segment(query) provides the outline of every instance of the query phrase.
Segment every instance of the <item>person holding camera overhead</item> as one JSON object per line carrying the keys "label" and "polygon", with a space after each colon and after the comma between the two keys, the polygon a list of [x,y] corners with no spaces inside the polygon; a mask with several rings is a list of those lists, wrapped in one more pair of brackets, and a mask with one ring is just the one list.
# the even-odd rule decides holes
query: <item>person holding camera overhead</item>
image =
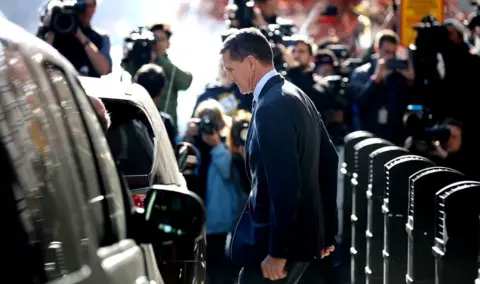
{"label": "person holding camera overhead", "polygon": [[230,139],[231,119],[225,113],[220,103],[214,99],[209,99],[199,104],[192,119],[190,119],[185,140],[199,149],[200,155],[200,166],[197,172],[202,190],[196,193],[204,200],[206,211],[207,253],[207,284],[220,284],[231,283],[233,268],[225,257],[225,251],[227,235],[233,231],[240,216],[247,197],[240,184],[238,172],[232,166],[232,157],[230,147]]}
{"label": "person holding camera overhead", "polygon": [[41,23],[37,35],[58,50],[61,54],[67,58],[81,75],[92,77],[99,77],[109,74],[112,69],[112,60],[110,56],[110,52],[111,44],[108,36],[100,33],[91,27],[91,21],[96,9],[97,0],[80,0],[64,2],[57,0],[52,0],[47,3],[41,16]]}

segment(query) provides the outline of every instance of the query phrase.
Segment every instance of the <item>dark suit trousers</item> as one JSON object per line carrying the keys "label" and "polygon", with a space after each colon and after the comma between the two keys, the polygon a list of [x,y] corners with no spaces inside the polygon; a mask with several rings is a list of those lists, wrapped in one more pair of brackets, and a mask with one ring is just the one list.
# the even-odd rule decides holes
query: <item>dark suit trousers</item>
{"label": "dark suit trousers", "polygon": [[286,269],[287,277],[283,279],[279,280],[272,281],[263,277],[263,275],[260,264],[253,266],[249,266],[245,267],[240,271],[238,284],[268,284],[272,283],[277,284],[298,284],[309,264],[308,262],[292,262],[286,264]]}

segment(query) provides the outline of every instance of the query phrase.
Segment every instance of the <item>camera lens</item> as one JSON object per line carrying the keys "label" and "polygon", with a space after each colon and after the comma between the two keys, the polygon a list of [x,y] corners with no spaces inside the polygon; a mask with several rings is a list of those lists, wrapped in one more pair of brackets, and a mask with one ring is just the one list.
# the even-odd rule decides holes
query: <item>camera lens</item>
{"label": "camera lens", "polygon": [[73,31],[75,24],[75,20],[72,14],[64,13],[59,13],[53,20],[53,25],[56,31],[63,34],[67,34]]}

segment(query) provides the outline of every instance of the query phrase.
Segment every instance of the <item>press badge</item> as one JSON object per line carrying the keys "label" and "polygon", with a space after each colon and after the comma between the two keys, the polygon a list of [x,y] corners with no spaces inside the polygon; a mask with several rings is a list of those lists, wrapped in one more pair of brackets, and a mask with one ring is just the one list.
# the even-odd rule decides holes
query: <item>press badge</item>
{"label": "press badge", "polygon": [[386,108],[384,107],[380,109],[378,113],[378,123],[381,124],[387,124],[388,118],[388,112]]}

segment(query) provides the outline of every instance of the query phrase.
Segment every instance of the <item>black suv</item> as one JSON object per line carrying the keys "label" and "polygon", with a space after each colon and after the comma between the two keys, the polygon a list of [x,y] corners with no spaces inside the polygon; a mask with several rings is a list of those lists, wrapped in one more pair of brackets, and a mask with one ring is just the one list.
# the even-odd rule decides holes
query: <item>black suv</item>
{"label": "black suv", "polygon": [[[121,82],[108,78],[79,77],[80,82],[88,95],[100,98],[110,116],[111,124],[105,133],[113,155],[128,185],[136,206],[144,208],[144,199],[152,185],[161,185],[165,187],[187,190],[185,178],[179,170],[176,158],[159,112],[151,98],[145,89],[139,85]],[[203,283],[205,275],[205,261],[204,257],[206,244],[204,236],[196,236],[189,240],[182,237],[173,239],[160,245],[153,244],[162,276],[168,284],[179,283]]]}
{"label": "black suv", "polygon": [[[78,79],[76,71],[56,50],[15,25],[0,17],[0,152],[2,195],[0,199],[0,223],[2,230],[0,240],[3,245],[2,256],[4,260],[0,270],[3,278],[12,277],[12,283],[165,283],[159,272],[156,261],[160,248],[155,256],[152,247],[162,248],[166,244],[185,239],[190,240],[204,235],[204,210],[200,199],[177,182],[167,185],[149,185],[145,191],[145,209],[138,208],[133,205],[129,189],[116,165],[97,115]],[[163,149],[168,157],[174,157],[171,147]]]}

